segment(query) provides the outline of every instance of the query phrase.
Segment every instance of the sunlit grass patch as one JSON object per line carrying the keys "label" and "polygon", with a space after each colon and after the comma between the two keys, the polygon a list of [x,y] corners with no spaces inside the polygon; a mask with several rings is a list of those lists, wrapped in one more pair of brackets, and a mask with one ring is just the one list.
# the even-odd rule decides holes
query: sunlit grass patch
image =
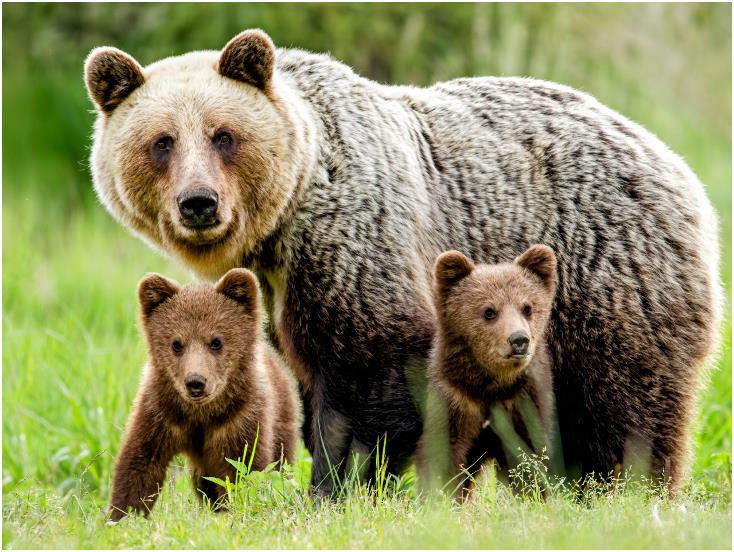
{"label": "sunlit grass patch", "polygon": [[279,471],[245,473],[231,488],[227,509],[216,514],[194,496],[187,476],[179,465],[173,471],[149,519],[131,515],[112,527],[103,525],[102,502],[91,491],[73,492],[63,499],[53,492],[44,496],[34,484],[21,484],[4,498],[4,546],[54,548],[58,547],[259,548],[677,548],[725,548],[731,546],[729,510],[692,498],[670,502],[642,486],[617,485],[613,492],[607,485],[586,485],[581,497],[572,485],[561,484],[545,500],[519,496],[498,483],[491,469],[477,487],[471,500],[461,505],[442,492],[420,497],[415,495],[415,487],[396,481],[394,486],[404,491],[390,492],[377,499],[375,487],[357,483],[336,502],[312,499],[308,494],[306,480],[297,473],[309,471],[304,454],[295,466]]}
{"label": "sunlit grass patch", "polygon": [[3,216],[3,496],[3,542],[5,547],[211,547],[414,547],[591,547],[730,547],[731,350],[729,337],[702,396],[692,477],[678,502],[671,503],[641,491],[592,494],[590,500],[580,501],[565,487],[540,501],[537,482],[529,478],[529,492],[513,494],[491,472],[479,480],[474,498],[462,506],[451,501],[449,492],[423,497],[414,470],[402,477],[387,476],[370,488],[349,475],[341,501],[314,504],[307,491],[311,460],[305,453],[285,472],[251,472],[233,488],[226,512],[213,513],[196,498],[182,457],[169,468],[170,477],[148,521],[135,516],[114,527],[103,526],[112,469],[145,357],[145,347],[137,325],[136,283],[147,272],[155,270],[184,282],[192,280],[188,273],[141,244],[98,207],[45,211],[42,198],[31,196],[5,201]]}

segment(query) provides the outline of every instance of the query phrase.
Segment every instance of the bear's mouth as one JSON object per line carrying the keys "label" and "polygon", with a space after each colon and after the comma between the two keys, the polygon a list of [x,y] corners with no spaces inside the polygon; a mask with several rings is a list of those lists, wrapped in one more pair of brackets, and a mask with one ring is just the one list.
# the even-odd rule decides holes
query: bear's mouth
{"label": "bear's mouth", "polygon": [[525,370],[529,364],[531,357],[530,353],[522,354],[516,354],[510,353],[505,356],[503,360],[497,363],[502,366],[503,371],[508,374],[516,374]]}
{"label": "bear's mouth", "polygon": [[212,398],[213,394],[208,391],[203,391],[199,394],[191,394],[190,392],[186,392],[184,396],[189,402],[197,404],[204,404],[208,402]]}
{"label": "bear's mouth", "polygon": [[231,229],[225,227],[221,221],[218,220],[208,225],[193,226],[182,224],[182,227],[186,229],[182,236],[183,240],[192,245],[200,246],[213,245],[226,240]]}
{"label": "bear's mouth", "polygon": [[204,390],[193,389],[191,390],[187,390],[188,396],[191,399],[196,401],[199,400],[203,399],[209,394]]}
{"label": "bear's mouth", "polygon": [[176,242],[185,247],[198,250],[208,250],[224,244],[232,238],[237,230],[239,224],[237,215],[235,212],[228,223],[219,219],[209,225],[201,226],[189,226],[182,223],[175,223],[165,216],[161,221],[166,233]]}
{"label": "bear's mouth", "polygon": [[221,222],[221,220],[217,219],[212,222],[208,223],[190,223],[183,220],[180,221],[182,226],[190,230],[194,231],[205,232],[208,230],[216,228]]}

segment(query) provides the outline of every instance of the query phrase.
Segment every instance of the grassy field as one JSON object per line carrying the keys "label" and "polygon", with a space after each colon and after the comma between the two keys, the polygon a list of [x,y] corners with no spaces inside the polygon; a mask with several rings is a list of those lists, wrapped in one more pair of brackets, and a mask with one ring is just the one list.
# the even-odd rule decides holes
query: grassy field
{"label": "grassy field", "polygon": [[718,368],[712,372],[702,403],[692,481],[680,501],[671,505],[638,491],[594,495],[580,504],[560,493],[547,503],[516,499],[491,484],[484,486],[474,502],[460,509],[442,501],[416,502],[412,477],[400,482],[402,492],[374,503],[358,491],[343,504],[314,509],[306,495],[308,457],[297,465],[291,482],[251,477],[235,494],[234,513],[214,515],[199,507],[183,471],[177,468],[149,522],[131,519],[116,527],[104,527],[102,511],[110,488],[111,469],[145,356],[144,345],[137,331],[135,285],[142,273],[155,270],[188,282],[188,274],[149,250],[112,221],[101,208],[62,213],[38,209],[44,200],[20,194],[4,204],[3,215],[3,398],[3,543],[6,548],[191,547],[541,547],[728,548],[731,544],[730,446],[731,426],[731,348],[728,340]]}
{"label": "grassy field", "polygon": [[[90,47],[110,42],[134,50],[150,45],[140,56],[145,63],[176,51],[221,45],[242,26],[262,26],[280,43],[333,52],[365,74],[384,80],[421,83],[468,74],[522,74],[555,80],[581,88],[650,129],[686,159],[702,181],[721,218],[722,279],[731,305],[731,7],[593,6],[580,10],[565,5],[479,6],[386,6],[373,21],[368,7],[329,9],[311,4],[306,13],[315,30],[307,32],[288,17],[289,6],[228,6],[207,8],[192,4],[185,8],[116,6],[113,26],[106,10],[86,5],[76,16],[56,6],[3,6],[3,233],[2,410],[3,548],[631,548],[731,548],[731,317],[727,313],[721,354],[701,394],[690,480],[676,502],[663,500],[644,486],[620,486],[615,492],[593,487],[578,501],[571,483],[560,484],[547,502],[513,496],[489,474],[471,503],[459,507],[437,495],[419,500],[414,475],[390,482],[393,492],[369,497],[364,487],[350,486],[347,498],[336,504],[313,504],[307,492],[310,461],[306,453],[287,474],[248,474],[233,492],[231,512],[215,514],[198,505],[185,473],[185,461],[178,458],[150,520],[130,518],[113,527],[103,524],[112,468],[146,354],[138,328],[135,286],[143,274],[155,270],[187,283],[192,278],[184,269],[147,247],[112,220],[90,193],[90,178],[85,166],[92,115],[81,84],[81,61]],[[444,20],[457,42],[436,39],[430,30]],[[481,22],[502,23],[502,33],[487,33]]]}

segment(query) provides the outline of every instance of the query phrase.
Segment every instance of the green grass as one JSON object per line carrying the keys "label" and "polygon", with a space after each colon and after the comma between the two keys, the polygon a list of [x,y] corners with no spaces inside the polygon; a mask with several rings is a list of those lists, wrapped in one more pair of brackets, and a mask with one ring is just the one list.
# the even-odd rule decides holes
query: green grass
{"label": "green grass", "polygon": [[149,521],[130,519],[115,527],[103,526],[103,512],[109,492],[112,466],[146,355],[137,325],[136,282],[147,271],[159,271],[185,282],[192,278],[184,271],[144,245],[113,221],[99,205],[42,209],[44,198],[15,193],[6,197],[3,207],[3,543],[6,548],[231,547],[608,547],[616,548],[731,547],[731,510],[731,342],[727,336],[722,356],[703,395],[696,437],[696,454],[692,480],[680,500],[672,505],[632,490],[579,503],[560,495],[543,504],[514,498],[503,489],[483,488],[472,503],[458,508],[445,501],[416,501],[411,477],[401,483],[406,490],[376,503],[359,492],[340,505],[315,508],[305,492],[310,460],[302,458],[284,499],[268,479],[248,483],[258,490],[249,502],[235,501],[233,513],[213,514],[199,507],[181,467],[171,469],[172,477]]}
{"label": "green grass", "polygon": [[98,512],[101,502],[89,493],[65,501],[54,494],[45,496],[32,486],[27,492],[21,485],[6,498],[3,541],[15,547],[72,548],[82,547],[123,548],[457,548],[731,548],[730,513],[726,508],[700,498],[669,504],[641,491],[594,494],[584,503],[562,496],[553,496],[546,502],[515,498],[489,475],[470,503],[460,507],[437,495],[428,500],[416,500],[409,491],[395,493],[383,500],[371,500],[361,488],[337,504],[325,503],[315,505],[305,497],[305,480],[293,474],[242,482],[233,495],[234,504],[230,512],[213,514],[195,500],[183,475],[168,482],[149,519],[127,518],[115,526],[104,526]]}

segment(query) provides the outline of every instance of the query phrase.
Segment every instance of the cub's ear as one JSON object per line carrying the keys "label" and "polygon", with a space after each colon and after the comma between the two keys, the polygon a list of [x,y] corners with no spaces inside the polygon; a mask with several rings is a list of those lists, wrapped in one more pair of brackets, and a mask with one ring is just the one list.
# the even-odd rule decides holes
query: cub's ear
{"label": "cub's ear", "polygon": [[176,283],[166,278],[159,274],[153,273],[143,278],[138,285],[138,296],[142,314],[144,318],[149,317],[157,307],[176,294],[180,288]]}
{"label": "cub's ear", "polygon": [[515,259],[514,263],[528,270],[540,278],[544,285],[551,290],[555,288],[557,278],[556,273],[557,262],[556,257],[553,251],[550,247],[538,244],[532,246],[521,255]]}
{"label": "cub's ear", "polygon": [[468,258],[460,252],[451,250],[443,253],[437,258],[435,265],[434,273],[438,291],[442,293],[446,291],[472,272],[475,267],[474,263]]}
{"label": "cub's ear", "polygon": [[92,50],[85,61],[84,70],[84,77],[89,96],[99,110],[106,114],[110,114],[116,107],[136,89],[144,83],[143,70],[136,60],[124,52],[113,47],[101,47]]}
{"label": "cub's ear", "polygon": [[255,313],[259,308],[260,294],[256,276],[249,270],[241,268],[236,268],[229,271],[216,283],[215,290],[220,293],[244,306],[250,312]]}
{"label": "cub's ear", "polygon": [[229,41],[221,53],[218,65],[218,72],[223,76],[252,85],[268,93],[271,84],[275,61],[275,47],[269,36],[259,29],[251,29],[242,32]]}

